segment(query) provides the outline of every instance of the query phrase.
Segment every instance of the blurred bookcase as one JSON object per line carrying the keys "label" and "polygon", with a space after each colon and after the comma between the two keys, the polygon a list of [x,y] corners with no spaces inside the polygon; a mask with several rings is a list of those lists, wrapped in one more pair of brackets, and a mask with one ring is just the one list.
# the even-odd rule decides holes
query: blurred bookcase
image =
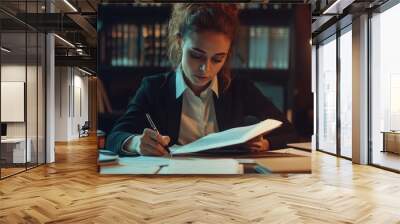
{"label": "blurred bookcase", "polygon": [[167,23],[143,24],[138,25],[134,24],[125,23],[123,24],[116,24],[112,25],[102,34],[101,39],[102,46],[101,50],[103,51],[100,58],[100,62],[104,65],[115,67],[142,67],[146,66],[159,67],[168,67],[169,63],[167,57]]}
{"label": "blurred bookcase", "polygon": [[[168,21],[171,9],[171,5],[155,4],[148,6],[140,6],[129,4],[125,5],[117,4],[108,4],[100,6],[99,12],[100,16],[98,23],[99,43],[99,65],[101,68],[114,67],[170,67],[167,54],[168,42]],[[283,70],[288,70],[290,65],[290,45],[291,31],[289,17],[274,13],[268,12],[270,9],[250,8],[244,8],[240,16],[243,22],[240,28],[232,64],[233,68],[250,69]],[[273,15],[285,18],[279,22],[277,22]],[[284,15],[290,15],[289,9],[285,9]],[[106,15],[110,13],[112,11],[112,15]],[[273,12],[277,10],[270,10]]]}

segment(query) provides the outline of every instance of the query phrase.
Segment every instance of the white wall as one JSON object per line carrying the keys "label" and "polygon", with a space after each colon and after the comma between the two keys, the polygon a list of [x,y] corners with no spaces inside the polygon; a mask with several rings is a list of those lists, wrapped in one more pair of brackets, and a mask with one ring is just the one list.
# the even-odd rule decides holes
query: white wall
{"label": "white wall", "polygon": [[55,122],[56,124],[55,141],[67,141],[79,138],[78,137],[78,124],[82,126],[88,119],[88,78],[83,76],[84,74],[75,68],[69,67],[56,67],[56,81],[55,104]]}
{"label": "white wall", "polygon": [[[29,129],[31,126],[36,135],[36,122],[37,118],[36,113],[31,113],[32,111],[36,111],[37,102],[36,95],[36,79],[32,76],[36,76],[36,66],[27,66],[27,73],[28,83],[30,88],[27,87],[27,102],[29,109],[27,114],[28,126],[28,137],[30,137],[29,134],[30,133]],[[14,81],[23,82],[27,83],[25,79],[26,71],[25,65],[13,64],[6,64],[1,66],[1,81]],[[25,137],[25,122],[11,122],[7,124],[7,137]],[[1,110],[5,110],[8,108],[1,108]]]}
{"label": "white wall", "polygon": [[69,106],[68,99],[69,101],[68,91],[70,80],[68,71],[69,71],[67,67],[56,67],[55,70],[55,141],[68,141],[68,132],[69,128],[68,123],[69,112],[68,111]]}
{"label": "white wall", "polygon": [[73,82],[74,89],[74,93],[73,91],[74,97],[74,107],[73,120],[72,127],[73,127],[72,131],[72,135],[76,137],[78,136],[78,130],[77,128],[78,124],[83,125],[85,121],[88,121],[88,104],[89,106],[88,99],[88,78],[87,76],[83,77],[83,73],[82,73],[78,70],[74,69],[74,84]]}

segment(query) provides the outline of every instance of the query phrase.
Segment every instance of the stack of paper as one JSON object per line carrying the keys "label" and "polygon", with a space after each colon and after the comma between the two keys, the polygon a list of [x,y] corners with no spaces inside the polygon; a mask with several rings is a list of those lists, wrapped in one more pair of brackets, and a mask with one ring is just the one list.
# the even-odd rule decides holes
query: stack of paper
{"label": "stack of paper", "polygon": [[241,174],[242,172],[241,166],[235,159],[207,159],[182,157],[178,158],[156,157],[141,156],[139,157],[130,157],[120,158],[119,162],[119,166],[101,167],[100,172],[102,174]]}
{"label": "stack of paper", "polygon": [[104,166],[107,165],[118,165],[119,160],[119,156],[116,154],[110,151],[106,150],[99,150],[98,163],[98,165]]}
{"label": "stack of paper", "polygon": [[169,165],[160,170],[159,174],[242,174],[242,169],[240,164],[236,160],[232,159],[211,159],[189,158],[174,158],[170,161]]}

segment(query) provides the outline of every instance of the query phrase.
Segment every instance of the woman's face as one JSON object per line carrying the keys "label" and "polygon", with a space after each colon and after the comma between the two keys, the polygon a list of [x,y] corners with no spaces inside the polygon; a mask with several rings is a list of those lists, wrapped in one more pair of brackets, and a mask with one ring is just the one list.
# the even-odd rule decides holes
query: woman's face
{"label": "woman's face", "polygon": [[206,89],[211,80],[218,74],[225,62],[230,47],[231,41],[226,35],[222,33],[205,31],[206,32],[192,32],[187,35],[181,40],[182,58],[182,68],[184,72],[188,86],[197,94],[201,93],[205,89]]}

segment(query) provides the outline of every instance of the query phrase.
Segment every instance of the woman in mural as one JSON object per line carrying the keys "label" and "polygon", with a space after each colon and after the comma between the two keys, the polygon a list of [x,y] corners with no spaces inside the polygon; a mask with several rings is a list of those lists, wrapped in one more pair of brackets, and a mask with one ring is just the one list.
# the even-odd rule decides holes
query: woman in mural
{"label": "woman in mural", "polygon": [[[282,126],[267,135],[262,135],[243,144],[242,148],[255,152],[281,148],[285,147],[287,142],[294,138],[294,129],[281,112],[248,80],[232,76],[229,63],[235,41],[236,33],[239,27],[238,10],[234,4],[175,4],[169,24],[169,57],[174,69],[166,73],[147,77],[143,79],[140,87],[129,104],[126,112],[117,122],[107,139],[107,148],[117,153],[162,156],[168,154],[167,146],[178,144],[187,144],[208,134],[248,124],[250,116],[260,121],[269,118],[279,120],[283,122]],[[152,129],[145,114],[149,114],[157,127],[159,132]]]}

